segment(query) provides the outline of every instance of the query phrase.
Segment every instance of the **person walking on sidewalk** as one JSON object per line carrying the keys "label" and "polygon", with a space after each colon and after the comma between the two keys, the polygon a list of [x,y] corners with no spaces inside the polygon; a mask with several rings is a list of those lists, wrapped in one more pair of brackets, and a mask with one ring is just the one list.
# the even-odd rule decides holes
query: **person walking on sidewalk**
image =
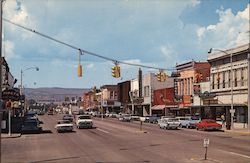
{"label": "person walking on sidewalk", "polygon": [[223,114],[221,115],[222,127],[226,126],[225,125],[225,115]]}

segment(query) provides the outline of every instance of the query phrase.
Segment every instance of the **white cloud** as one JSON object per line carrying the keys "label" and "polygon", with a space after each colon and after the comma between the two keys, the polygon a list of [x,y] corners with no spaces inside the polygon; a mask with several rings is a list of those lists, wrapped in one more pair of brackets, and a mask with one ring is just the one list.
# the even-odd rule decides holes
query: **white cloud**
{"label": "white cloud", "polygon": [[195,7],[201,3],[200,0],[191,0],[191,6],[194,7]]}
{"label": "white cloud", "polygon": [[4,56],[5,56],[7,60],[14,58],[18,57],[17,56],[14,51],[15,47],[14,49],[15,46],[14,43],[8,40],[7,40],[3,42]]}
{"label": "white cloud", "polygon": [[249,3],[245,10],[241,11],[234,15],[231,9],[223,10],[223,8],[220,8],[222,9],[215,11],[218,13],[219,17],[219,21],[217,24],[213,24],[209,25],[206,27],[201,27],[196,31],[197,33],[198,39],[200,42],[200,44],[206,44],[209,46],[219,48],[228,48],[245,44],[249,42],[249,34],[245,33],[250,30],[249,29],[249,10],[250,6]]}
{"label": "white cloud", "polygon": [[[37,22],[35,18],[30,15],[25,5],[18,1],[8,0],[5,4],[3,8],[4,17],[9,20],[18,24],[23,25],[27,27],[32,27],[30,28],[38,29]],[[32,37],[34,35],[30,32],[23,32],[21,35],[22,39],[24,40]],[[13,33],[14,32],[15,32],[18,27],[15,26],[11,24],[7,23],[7,28],[11,29]]]}

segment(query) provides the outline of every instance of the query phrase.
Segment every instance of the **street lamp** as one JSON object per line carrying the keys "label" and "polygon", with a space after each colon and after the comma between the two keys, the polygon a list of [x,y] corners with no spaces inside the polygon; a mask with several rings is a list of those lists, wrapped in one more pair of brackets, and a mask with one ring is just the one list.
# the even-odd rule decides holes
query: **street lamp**
{"label": "street lamp", "polygon": [[39,71],[39,68],[37,67],[31,67],[27,68],[23,70],[21,68],[21,83],[20,94],[23,95],[23,75],[24,71],[26,71],[32,69],[36,69],[34,70]]}
{"label": "street lamp", "polygon": [[223,53],[227,55],[230,55],[230,61],[231,65],[229,66],[231,67],[230,74],[231,72],[231,77],[232,79],[230,80],[231,90],[231,107],[230,111],[231,117],[231,126],[232,130],[234,128],[233,123],[233,119],[235,111],[234,109],[233,102],[233,78],[234,80],[233,73],[233,53],[230,54],[223,50],[218,49],[214,49],[210,48],[210,50],[208,52],[209,54],[213,52],[211,51],[218,51]]}

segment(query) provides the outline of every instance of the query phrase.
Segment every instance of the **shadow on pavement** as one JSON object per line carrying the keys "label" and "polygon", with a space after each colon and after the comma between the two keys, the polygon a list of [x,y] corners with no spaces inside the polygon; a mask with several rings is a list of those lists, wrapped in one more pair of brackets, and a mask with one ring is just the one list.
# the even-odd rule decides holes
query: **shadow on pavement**
{"label": "shadow on pavement", "polygon": [[52,131],[50,130],[43,130],[39,132],[34,132],[36,131],[32,132],[33,131],[27,132],[22,132],[22,135],[26,135],[35,134],[52,134]]}

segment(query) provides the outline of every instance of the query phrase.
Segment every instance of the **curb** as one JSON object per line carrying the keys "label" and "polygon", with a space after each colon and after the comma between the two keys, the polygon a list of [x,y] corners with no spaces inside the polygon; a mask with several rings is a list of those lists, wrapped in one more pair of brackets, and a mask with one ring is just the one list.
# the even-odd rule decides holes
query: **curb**
{"label": "curb", "polygon": [[250,135],[250,132],[248,131],[242,131],[228,130],[223,130],[226,132],[230,133],[243,134]]}
{"label": "curb", "polygon": [[13,138],[17,138],[21,137],[21,134],[15,134],[17,135],[8,136],[10,135],[3,136],[5,135],[1,135],[1,139],[6,139]]}

